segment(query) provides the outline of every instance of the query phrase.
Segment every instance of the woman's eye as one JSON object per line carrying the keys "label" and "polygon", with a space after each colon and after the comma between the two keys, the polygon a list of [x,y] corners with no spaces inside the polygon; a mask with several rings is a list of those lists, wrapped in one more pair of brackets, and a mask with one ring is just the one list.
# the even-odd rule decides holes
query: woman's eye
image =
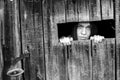
{"label": "woman's eye", "polygon": [[91,26],[90,25],[85,28],[90,28]]}

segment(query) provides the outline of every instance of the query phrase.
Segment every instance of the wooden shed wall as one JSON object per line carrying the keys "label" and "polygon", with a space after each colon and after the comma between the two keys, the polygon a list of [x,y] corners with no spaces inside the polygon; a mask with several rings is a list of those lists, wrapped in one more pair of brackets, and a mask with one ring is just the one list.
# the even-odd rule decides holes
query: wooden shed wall
{"label": "wooden shed wall", "polygon": [[[61,1],[53,0],[48,0],[50,1],[44,0],[42,4],[43,5],[43,15],[45,15],[42,17],[46,16],[50,20],[47,22],[45,21],[43,17],[43,21],[43,22],[49,23],[51,31],[51,34],[48,34],[51,36],[52,42],[53,43],[58,42],[58,30],[57,26],[59,26],[56,24],[60,23],[73,22],[90,21],[97,21],[109,19],[114,19],[114,7],[115,5],[113,0],[59,0]],[[46,13],[44,13],[44,12],[48,12]]]}
{"label": "wooden shed wall", "polygon": [[115,75],[116,77],[115,64],[115,39],[107,39],[102,42],[103,43],[97,44],[96,44],[90,41],[76,41],[71,43],[73,44],[69,46],[65,46],[61,44],[57,44],[57,45],[52,47],[52,53],[50,54],[48,54],[49,58],[47,66],[48,70],[46,74],[50,76],[46,78],[48,79],[46,80],[116,80]]}
{"label": "wooden shed wall", "polygon": [[[71,71],[77,75],[70,73],[69,76],[70,80],[71,80],[76,77],[74,76],[80,77],[82,77],[75,73],[78,71],[76,70],[71,68],[76,67],[77,64],[75,59],[75,62],[72,57],[71,61],[72,60],[76,64],[72,66],[69,71],[63,72],[61,71],[67,70],[65,65],[62,64],[61,60],[59,65],[58,62],[56,67],[55,69],[53,66],[57,63],[53,61],[58,61],[59,63],[59,59],[64,60],[63,56],[55,53],[56,54],[54,57],[52,48],[53,44],[57,44],[58,40],[57,24],[60,23],[72,22],[87,21],[92,21],[110,19],[115,19],[116,21],[116,31],[117,37],[116,41],[119,45],[119,11],[116,16],[115,11],[117,12],[119,9],[119,0],[118,1],[116,0],[116,5],[115,5],[113,0],[0,0],[4,3],[3,7],[4,11],[4,15],[5,15],[2,21],[3,21],[4,25],[2,24],[3,27],[0,28],[3,35],[0,37],[1,39],[1,51],[0,55],[2,56],[3,55],[4,56],[0,58],[1,60],[0,69],[5,71],[1,72],[0,73],[0,77],[6,80],[22,80],[23,77],[26,80],[40,80],[38,79],[47,80],[51,80],[55,79],[59,80],[68,79],[68,73],[65,72],[71,72]],[[24,75],[23,76],[15,77],[10,77],[6,75],[6,71],[10,66],[12,60],[24,52],[26,49],[30,50],[30,58],[28,58],[24,59],[24,61],[22,65],[25,71]],[[89,79],[93,78],[95,80],[99,78],[97,77],[103,78],[103,76],[102,71],[104,74],[104,70],[100,70],[100,72],[96,72],[97,70],[96,66],[97,62],[96,61],[94,65],[93,63],[93,67],[95,67],[95,73],[93,74],[87,74],[85,71],[85,75],[94,76]],[[119,80],[119,46],[118,44],[117,46],[117,63],[118,61],[117,70],[118,70],[117,75],[118,80]],[[94,61],[97,59],[95,53],[97,53],[97,52],[93,52],[93,55],[95,55],[93,59],[96,59],[92,61]],[[114,79],[115,73],[111,72],[111,73],[108,77],[112,75]],[[102,56],[105,54],[101,54],[99,59],[104,59],[100,57]],[[18,67],[21,67],[21,64],[18,64]],[[57,69],[60,72],[56,72],[56,69],[57,67]],[[104,67],[104,64],[100,65],[100,66]],[[99,44],[104,47],[104,44]],[[98,47],[98,52],[101,51]],[[3,61],[4,63],[4,70],[3,67]],[[113,71],[115,70],[113,65]],[[87,67],[86,71],[89,68]],[[67,58],[65,58],[66,62]],[[80,58],[78,59],[82,59],[84,58]],[[84,80],[84,76],[82,79]],[[87,78],[89,77],[85,77],[85,79]],[[105,78],[106,80],[109,78]],[[108,63],[109,65],[109,62],[104,63]],[[114,63],[111,64],[114,65]],[[90,73],[92,73],[91,70]],[[87,65],[89,64],[84,64]],[[114,9],[115,6],[115,10]]]}

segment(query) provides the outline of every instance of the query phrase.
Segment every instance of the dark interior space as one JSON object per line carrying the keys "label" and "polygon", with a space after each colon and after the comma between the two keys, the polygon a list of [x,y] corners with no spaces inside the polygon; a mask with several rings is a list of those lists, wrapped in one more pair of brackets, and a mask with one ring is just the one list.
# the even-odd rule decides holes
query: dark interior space
{"label": "dark interior space", "polygon": [[[98,29],[98,33],[95,35],[100,35],[105,37],[106,38],[115,38],[115,21],[113,20],[104,20],[100,21],[97,21],[89,22],[95,25],[95,27],[96,25]],[[68,23],[64,23],[58,24],[58,38],[60,38],[64,36],[64,37],[71,36],[71,31],[72,33],[73,27],[79,22],[72,22]]]}

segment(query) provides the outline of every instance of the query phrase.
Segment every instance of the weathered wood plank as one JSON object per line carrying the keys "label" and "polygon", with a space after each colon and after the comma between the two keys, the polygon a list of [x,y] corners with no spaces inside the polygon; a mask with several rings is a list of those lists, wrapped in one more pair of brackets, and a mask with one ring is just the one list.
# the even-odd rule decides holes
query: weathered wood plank
{"label": "weathered wood plank", "polygon": [[[5,24],[5,29],[4,27],[5,33],[4,32],[5,36],[5,42],[3,47],[3,51],[4,55],[3,53],[4,64],[3,75],[3,79],[8,80],[10,80],[10,77],[6,75],[6,71],[7,73],[9,66],[10,68],[11,62],[10,49],[10,37],[11,31],[10,33],[10,28],[9,28],[11,24],[10,23],[11,19],[10,21],[10,15],[9,17],[10,13],[9,11],[10,7],[7,3],[9,2],[6,1],[5,7],[4,12],[5,10],[4,15],[5,15],[4,19],[7,24]],[[8,6],[9,6],[9,7],[8,8]],[[7,29],[7,27],[8,27],[8,28]],[[7,33],[6,34],[6,32],[7,32]],[[6,41],[7,40],[9,41]],[[8,59],[8,57],[9,57],[9,58]]]}
{"label": "weathered wood plank", "polygon": [[89,5],[89,0],[78,0],[78,9],[79,17],[79,21],[89,21],[89,7],[88,3]]}
{"label": "weathered wood plank", "polygon": [[[4,63],[3,58],[2,45],[0,45],[0,79],[3,80],[3,69]],[[1,44],[1,40],[0,42]]]}
{"label": "weathered wood plank", "polygon": [[53,68],[52,70],[53,74],[52,76],[53,76],[52,80],[68,80],[66,79],[67,77],[66,72],[67,74],[66,69],[66,62],[67,64],[66,60],[67,56],[66,57],[67,52],[66,54],[67,50],[67,46],[63,46],[60,44],[54,47],[53,48],[53,56],[52,54],[53,58],[53,66],[52,64]]}
{"label": "weathered wood plank", "polygon": [[[115,57],[116,53],[115,55],[115,39],[114,38],[112,39],[106,39],[106,45],[107,43],[106,48],[105,62],[104,60],[105,66],[105,72],[104,76],[105,74],[104,79],[107,80],[116,80],[115,77],[115,71],[116,73],[115,69],[116,65],[115,67],[115,59],[116,61]],[[107,76],[106,77],[106,75],[107,75]]]}
{"label": "weathered wood plank", "polygon": [[101,13],[100,0],[89,0],[89,5],[88,3],[89,7],[89,15],[90,19],[88,20],[92,21],[96,21],[101,20]]}
{"label": "weathered wood plank", "polygon": [[[20,37],[20,30],[19,15],[19,10],[18,12],[19,8],[18,7],[19,1],[12,1],[6,0],[5,3],[6,3],[5,6],[5,10],[4,8],[5,14],[4,12],[5,16],[5,22],[8,24],[5,24],[5,29],[4,27],[5,32],[5,36],[4,47],[5,45],[4,49],[6,50],[6,49],[9,51],[3,51],[5,52],[4,55],[4,64],[5,62],[9,64],[5,64],[4,66],[4,68],[5,74],[3,71],[3,76],[5,77],[2,77],[6,80],[12,80],[12,79],[16,80],[20,80],[22,78],[21,76],[15,77],[8,77],[6,74],[8,69],[12,68],[11,67],[12,60],[13,60],[21,54],[21,50]],[[20,62],[16,64],[17,69],[18,68],[21,68],[21,64]]]}
{"label": "weathered wood plank", "polygon": [[36,1],[38,0],[34,0],[34,26],[35,26],[34,30],[35,34],[34,32],[35,41],[34,39],[35,43],[35,52],[34,57],[36,58],[35,61],[36,59],[37,71],[37,77],[39,80],[43,79],[41,80],[45,80],[45,62],[44,59],[45,61],[44,57],[45,59],[44,46],[44,40],[43,42],[44,38],[43,31],[44,33],[43,29],[44,31],[42,23],[43,20],[42,17],[42,1],[40,0]]}
{"label": "weathered wood plank", "polygon": [[4,40],[4,1],[2,0],[0,2],[0,80],[3,80],[3,69],[4,65],[3,56],[3,52],[2,47],[4,46],[2,46],[4,43],[3,44]]}
{"label": "weathered wood plank", "polygon": [[115,26],[116,30],[115,28],[116,40],[116,59],[117,57],[116,61],[117,59],[116,64],[116,68],[117,66],[116,71],[116,75],[117,75],[116,79],[119,80],[120,78],[120,0],[115,0],[115,22],[116,20]]}
{"label": "weathered wood plank", "polygon": [[93,71],[92,75],[93,73],[93,80],[102,80],[100,79],[105,80],[115,80],[115,40],[113,39],[109,40],[111,39],[107,40],[106,40],[101,43],[98,44],[94,43],[93,42],[92,48],[93,52],[92,50],[92,70],[93,68],[92,72]]}
{"label": "weathered wood plank", "polygon": [[66,22],[78,22],[78,0],[67,0],[66,3],[65,9],[66,11],[65,10],[66,14]]}
{"label": "weathered wood plank", "polygon": [[[28,13],[26,9],[28,8],[26,8],[27,4],[25,7],[25,0],[20,0],[20,12],[21,26],[21,31],[22,41],[21,39],[22,43],[22,48],[23,52],[22,50],[23,53],[26,49],[27,51],[27,46],[29,49],[28,43],[28,39],[26,37],[28,33],[27,34],[27,30],[28,26],[27,28],[28,24],[27,26],[27,20],[26,20],[28,16]],[[30,60],[31,59],[27,58],[23,61],[24,72],[24,76],[25,80],[30,80]],[[27,63],[27,64],[26,65],[26,63]]]}
{"label": "weathered wood plank", "polygon": [[[12,79],[16,80],[20,80],[22,78],[21,76],[15,77],[10,77],[6,76],[6,72],[7,72],[5,69],[9,70],[7,68],[9,67],[10,70],[12,60],[13,60],[21,54],[21,50],[20,37],[20,30],[19,15],[19,9],[18,7],[19,1],[12,1],[6,0],[5,3],[6,3],[5,6],[5,15],[4,19],[5,17],[5,22],[7,22],[7,24],[5,24],[5,29],[4,27],[5,31],[5,42],[4,44],[6,49],[7,47],[8,51],[9,52],[5,51],[4,56],[5,60],[4,58],[5,61],[3,61],[10,64],[5,64],[4,67],[5,65],[4,70],[6,71],[4,75],[4,79],[7,80],[14,80]],[[21,68],[21,64],[20,62],[16,64],[17,69],[18,68]]]}
{"label": "weathered wood plank", "polygon": [[50,17],[50,15],[52,11],[51,12],[51,7],[52,1],[50,0],[43,0],[42,3],[42,7],[43,21],[43,33],[44,37],[43,35],[44,39],[43,37],[44,43],[43,42],[44,46],[45,60],[45,69],[46,73],[45,76],[46,74],[45,79],[50,80],[52,80],[52,76],[51,71],[52,70],[50,66],[52,65],[51,62],[52,62],[51,59],[51,52],[52,54],[51,49],[52,48],[51,41],[52,40],[51,36],[52,32],[51,34],[51,22],[52,14]]}
{"label": "weathered wood plank", "polygon": [[51,6],[52,10],[51,8],[52,13],[51,11],[52,16],[50,16],[51,23],[51,27],[52,39],[52,44],[56,43],[57,41],[58,43],[58,28],[57,30],[58,25],[56,24],[61,23],[65,23],[65,7],[66,1],[64,0],[52,0]]}
{"label": "weathered wood plank", "polygon": [[[13,32],[13,44],[10,45],[13,45],[14,52],[10,54],[14,55],[13,56],[13,59],[15,59],[15,58],[20,56],[21,54],[21,38],[20,27],[19,14],[19,0],[14,0],[12,4],[11,3],[12,7],[12,15],[14,17],[11,17],[12,22],[13,20],[12,24],[14,24],[10,27],[14,29],[12,30]],[[16,64],[17,68],[22,68],[21,63],[20,61]],[[20,76],[16,77],[16,80],[21,80],[22,79],[21,75],[22,76],[21,74]],[[11,79],[12,79],[12,78],[11,77]],[[14,79],[14,78],[13,77],[13,79]]]}
{"label": "weathered wood plank", "polygon": [[53,15],[52,15],[54,18],[54,22],[57,23],[65,23],[65,0],[52,0],[52,4],[53,2],[52,6],[53,10],[51,11],[53,11]]}
{"label": "weathered wood plank", "polygon": [[[35,55],[37,55],[36,52],[37,51],[36,48],[35,44],[36,46],[35,40],[36,42],[35,33],[35,29],[34,16],[34,12],[33,14],[34,8],[33,10],[34,6],[34,3],[33,5],[34,1],[32,0],[33,1],[29,0],[20,0],[21,3],[20,4],[21,8],[20,6],[21,18],[21,24],[22,40],[22,51],[24,52],[25,50],[29,50],[30,52],[30,58],[25,60],[24,62],[24,64],[24,68],[25,72],[24,76],[26,80],[36,80],[37,78],[37,71],[36,73],[37,64],[36,64],[38,60],[37,59]],[[25,63],[25,62],[27,62],[29,63]]]}
{"label": "weathered wood plank", "polygon": [[72,45],[72,51],[69,55],[69,59],[68,63],[69,61],[68,67],[69,79],[72,80],[80,80],[78,79],[85,80],[92,80],[91,69],[92,71],[91,65],[92,67],[91,62],[91,54],[90,41],[83,41],[85,42],[81,41],[83,42],[73,42]]}
{"label": "weathered wood plank", "polygon": [[113,0],[101,0],[101,6],[102,10],[101,8],[102,12],[102,20],[109,19],[114,19],[114,4]]}
{"label": "weathered wood plank", "polygon": [[2,43],[3,45],[5,40],[4,37],[5,39],[4,30],[4,19],[5,15],[4,17],[5,11],[5,4],[4,0],[0,0],[0,17],[1,25],[0,23],[1,29],[1,37]]}
{"label": "weathered wood plank", "polygon": [[106,50],[105,46],[105,42],[98,45],[99,44],[93,44],[92,47],[93,45],[92,50],[93,50],[92,53],[92,61],[93,75],[93,80],[99,80],[103,79],[104,80],[104,66],[103,61],[105,58],[105,48]]}
{"label": "weathered wood plank", "polygon": [[48,80],[68,80],[66,79],[67,77],[67,76],[66,72],[67,74],[66,70],[67,72],[66,67],[67,63],[66,60],[67,56],[66,55],[67,48],[65,48],[62,44],[58,44],[58,45],[52,47],[52,49],[51,53],[47,54],[48,56],[48,58],[49,62],[48,60],[47,65],[48,71],[46,71],[47,73],[45,74],[49,75],[47,77]]}

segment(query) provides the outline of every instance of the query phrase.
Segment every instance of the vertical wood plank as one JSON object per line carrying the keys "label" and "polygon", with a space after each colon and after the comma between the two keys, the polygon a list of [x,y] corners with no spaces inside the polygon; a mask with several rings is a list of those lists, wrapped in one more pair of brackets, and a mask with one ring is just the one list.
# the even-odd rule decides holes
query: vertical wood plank
{"label": "vertical wood plank", "polygon": [[57,0],[52,0],[53,5],[52,6],[53,10],[51,11],[53,11],[53,15],[52,15],[54,18],[54,22],[57,23],[65,23],[65,5],[66,1],[64,0],[59,0],[61,1]]}
{"label": "vertical wood plank", "polygon": [[[12,10],[13,15],[12,13],[13,19],[11,17],[11,20],[13,20],[12,24],[14,25],[10,26],[13,28],[13,45],[14,53],[10,53],[13,54],[14,58],[12,59],[16,59],[15,58],[20,56],[21,52],[21,38],[20,27],[19,14],[19,0],[14,0],[12,6],[13,9]],[[16,64],[18,68],[23,68],[21,66],[21,62],[19,62]],[[21,75],[17,77],[16,80],[21,80],[22,79]]]}
{"label": "vertical wood plank", "polygon": [[42,11],[42,1],[40,0],[34,0],[34,23],[35,29],[34,27],[35,32],[35,36],[34,34],[35,40],[34,39],[35,43],[35,48],[36,54],[34,54],[35,59],[36,57],[35,61],[36,59],[37,71],[37,76],[38,80],[45,80],[45,63],[44,59],[45,61],[44,47],[44,41],[43,37],[44,39],[43,31],[44,33],[43,28],[42,22],[43,22],[42,16],[43,18]]}
{"label": "vertical wood plank", "polygon": [[[3,58],[2,45],[0,45],[0,79],[3,80],[3,71],[4,63]],[[1,41],[0,40],[0,42],[1,42]]]}
{"label": "vertical wood plank", "polygon": [[65,9],[66,15],[66,22],[78,22],[78,0],[67,0],[66,3]]}
{"label": "vertical wood plank", "polygon": [[26,80],[36,80],[37,78],[37,71],[36,73],[37,65],[38,57],[36,57],[37,53],[36,46],[35,40],[36,42],[35,30],[34,11],[33,13],[34,9],[33,10],[34,6],[34,0],[20,0],[21,3],[20,4],[21,8],[20,6],[21,16],[21,24],[22,40],[22,50],[23,52],[28,49],[30,52],[30,58],[24,61],[24,66],[25,74],[24,76]]}
{"label": "vertical wood plank", "polygon": [[120,0],[115,0],[115,22],[116,20],[115,26],[116,30],[115,28],[116,38],[116,59],[117,57],[116,61],[117,59],[116,64],[116,75],[117,75],[116,79],[119,80],[120,78]]}
{"label": "vertical wood plank", "polygon": [[72,51],[69,55],[69,60],[68,63],[69,61],[68,67],[69,65],[68,69],[69,77],[70,80],[77,80],[81,79],[82,80],[92,80],[91,69],[92,71],[91,65],[92,67],[91,56],[90,41],[81,41],[79,42],[73,42],[72,45]]}
{"label": "vertical wood plank", "polygon": [[3,68],[4,70],[3,66],[4,67],[3,54],[2,47],[4,46],[1,46],[5,43],[3,43],[4,37],[4,1],[2,0],[0,2],[0,80],[3,80]]}
{"label": "vertical wood plank", "polygon": [[[5,23],[5,45],[7,49],[8,47],[8,51],[9,52],[5,51],[4,56],[5,59],[6,57],[6,61],[3,61],[7,63],[9,62],[9,63],[8,65],[4,65],[6,68],[3,69],[5,69],[9,66],[9,70],[11,68],[11,64],[12,60],[16,59],[15,58],[20,56],[21,52],[21,48],[20,35],[20,30],[19,15],[19,1],[17,0],[12,1],[6,0],[5,3],[6,3],[5,8],[6,9],[5,12],[5,22],[8,22],[7,26]],[[6,80],[11,80],[15,79],[13,80],[19,80],[23,78],[21,76],[15,77],[8,77],[9,76],[3,75],[6,76],[6,77],[3,78]],[[21,68],[21,62],[19,62],[15,65],[17,68]],[[5,73],[6,75],[7,71],[5,70],[6,72]],[[5,56],[8,55],[10,56]]]}
{"label": "vertical wood plank", "polygon": [[92,63],[93,73],[93,80],[99,80],[103,79],[104,80],[104,66],[103,61],[105,58],[105,52],[106,54],[105,49],[106,49],[105,46],[105,42],[100,44],[98,45],[99,44],[94,44],[93,42],[92,49],[92,61],[93,65]]}
{"label": "vertical wood plank", "polygon": [[5,15],[4,17],[5,13],[5,4],[4,0],[1,0],[0,3],[1,7],[0,5],[0,15],[1,27],[1,36],[2,44],[4,44],[5,40],[5,31],[4,33],[5,29],[4,31],[5,25],[4,27]]}
{"label": "vertical wood plank", "polygon": [[114,19],[114,7],[113,9],[114,5],[112,4],[114,4],[113,0],[101,0],[101,4],[102,12],[102,20],[109,19]]}
{"label": "vertical wood plank", "polygon": [[[5,29],[4,27],[5,33],[4,32],[5,36],[5,43],[3,47],[3,55],[4,59],[3,57],[4,61],[4,65],[3,74],[3,79],[8,80],[10,80],[10,77],[6,75],[6,71],[7,73],[9,66],[10,68],[11,63],[11,59],[10,50],[10,40],[11,42],[10,37],[10,33],[11,35],[10,28],[11,24],[9,23],[11,22],[10,17],[10,10],[9,12],[10,7],[7,3],[9,2],[5,1],[6,5],[5,3],[5,11],[4,9],[5,13],[4,11],[5,18],[4,16],[5,19],[4,19],[7,24],[5,24]],[[9,7],[8,8],[8,6],[9,6]],[[7,29],[7,27],[8,27],[8,28]],[[6,32],[7,32],[7,33],[6,34]],[[9,41],[6,41],[7,40]],[[12,48],[12,47],[11,46],[11,48]],[[8,57],[9,57],[9,58],[8,59]]]}
{"label": "vertical wood plank", "polygon": [[[104,79],[107,80],[116,80],[115,77],[115,71],[116,73],[115,69],[116,65],[115,67],[116,64],[115,59],[115,54],[116,56],[115,51],[115,39],[113,38],[114,39],[110,38],[112,39],[106,39],[106,52],[105,59],[104,64],[105,62],[104,66],[105,64],[105,72],[104,76],[105,74]],[[107,75],[107,76],[106,77],[106,75]]]}
{"label": "vertical wood plank", "polygon": [[115,80],[115,47],[114,43],[115,45],[115,40],[113,39],[109,40],[105,40],[104,42],[97,44],[93,43],[92,52],[92,65],[93,71],[92,69],[93,73],[93,80],[102,80],[100,79],[107,80]]}
{"label": "vertical wood plank", "polygon": [[51,7],[52,1],[50,0],[43,0],[42,3],[42,7],[43,21],[43,35],[44,39],[43,37],[44,43],[43,42],[44,46],[45,60],[45,80],[52,80],[52,76],[51,72],[52,68],[51,66],[53,64],[51,64],[52,62],[51,59],[52,61],[51,56],[52,58],[51,52],[52,54],[51,49],[52,49],[51,40],[52,39],[51,36],[52,32],[51,34],[51,20],[52,14],[50,17],[50,15],[52,11],[51,12]]}
{"label": "vertical wood plank", "polygon": [[[25,0],[20,0],[20,18],[21,22],[20,20],[21,24],[21,31],[22,41],[21,39],[22,43],[22,51],[23,53],[26,49],[27,51],[27,46],[29,48],[28,44],[28,40],[30,39],[27,38],[27,34],[29,34],[27,31],[27,30],[29,26],[27,25],[27,21],[28,13],[26,5],[27,6],[26,4],[25,6]],[[31,59],[27,58],[23,61],[24,63],[23,62],[24,72],[24,76],[25,80],[30,80],[30,60]],[[26,64],[27,62],[27,66]],[[27,28],[27,26],[28,26],[28,27]]]}
{"label": "vertical wood plank", "polygon": [[66,79],[67,77],[67,76],[66,72],[67,74],[66,70],[67,72],[66,67],[66,63],[67,65],[66,58],[66,54],[67,48],[66,48],[61,44],[57,44],[59,45],[54,45],[52,48],[52,50],[50,54],[46,54],[48,55],[49,62],[47,62],[47,66],[48,70],[47,68],[48,71],[46,71],[47,77],[48,80],[68,80]]}
{"label": "vertical wood plank", "polygon": [[96,21],[101,20],[101,11],[100,0],[89,0],[89,5],[88,3],[89,7],[89,13],[90,21]]}
{"label": "vertical wood plank", "polygon": [[67,46],[63,46],[62,44],[58,44],[57,46],[53,47],[53,62],[51,63],[53,63],[52,67],[53,65],[52,73],[53,71],[52,80],[67,80],[67,76],[66,73],[67,73],[66,70],[67,72],[66,68],[66,64],[67,64],[66,60],[67,56],[66,57],[67,52],[66,54],[67,50]]}
{"label": "vertical wood plank", "polygon": [[52,32],[51,31],[52,35],[52,44],[56,43],[57,41],[58,43],[58,27],[57,29],[58,25],[56,24],[61,23],[65,23],[65,8],[66,0],[52,0],[52,2],[51,6],[52,10],[51,9],[52,13],[51,12],[52,16],[50,16],[51,22],[51,30]]}
{"label": "vertical wood plank", "polygon": [[89,7],[88,3],[89,5],[89,0],[78,0],[78,9],[79,17],[79,21],[89,21]]}

